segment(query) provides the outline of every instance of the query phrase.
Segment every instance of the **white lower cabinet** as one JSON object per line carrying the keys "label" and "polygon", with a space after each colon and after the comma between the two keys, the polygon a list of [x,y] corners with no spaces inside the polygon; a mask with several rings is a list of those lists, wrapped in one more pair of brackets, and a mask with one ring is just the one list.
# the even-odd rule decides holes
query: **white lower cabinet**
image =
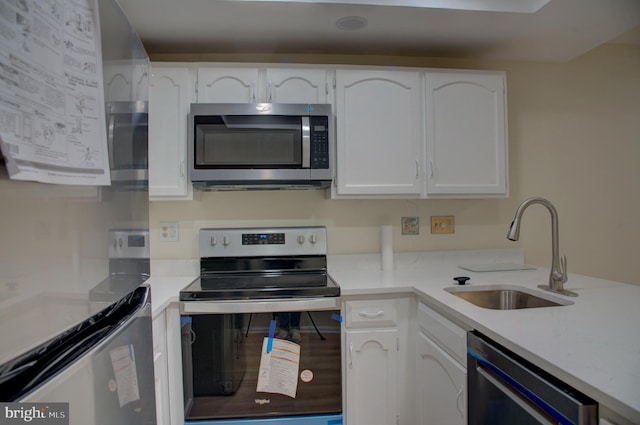
{"label": "white lower cabinet", "polygon": [[466,424],[466,369],[439,347],[424,334],[419,331],[418,336],[417,384],[418,404],[418,423],[422,425],[433,424],[451,424],[462,425]]}
{"label": "white lower cabinet", "polygon": [[466,331],[424,304],[419,303],[417,314],[418,327],[416,352],[417,352],[415,377],[417,409],[417,423],[423,425],[431,424],[454,425],[463,425],[467,423],[467,397],[466,382],[467,378],[466,363]]}
{"label": "white lower cabinet", "polygon": [[396,424],[397,394],[398,334],[397,329],[385,329],[383,330],[369,330],[347,331],[346,336],[347,361],[346,378],[346,424],[351,425],[387,425]]}
{"label": "white lower cabinet", "polygon": [[348,301],[344,303],[345,328],[344,348],[344,401],[345,425],[415,425],[414,420],[411,383],[413,343],[409,337],[410,310],[415,300],[409,297],[393,299],[368,299]]}
{"label": "white lower cabinet", "polygon": [[170,424],[169,389],[167,384],[168,380],[167,346],[166,335],[166,316],[164,310],[152,320],[153,347],[156,403],[156,409],[157,425],[163,425]]}

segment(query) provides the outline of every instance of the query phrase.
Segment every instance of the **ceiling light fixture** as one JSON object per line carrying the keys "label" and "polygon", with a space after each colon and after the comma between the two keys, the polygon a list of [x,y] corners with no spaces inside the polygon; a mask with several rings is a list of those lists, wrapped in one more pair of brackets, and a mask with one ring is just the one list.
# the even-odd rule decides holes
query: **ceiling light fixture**
{"label": "ceiling light fixture", "polygon": [[535,13],[551,0],[235,0],[239,1],[286,2],[309,3],[342,4],[359,5],[390,6],[461,10],[476,11],[505,12],[518,13]]}
{"label": "ceiling light fixture", "polygon": [[341,30],[352,31],[359,30],[367,26],[368,22],[364,17],[358,16],[346,16],[341,18],[336,21],[336,27]]}

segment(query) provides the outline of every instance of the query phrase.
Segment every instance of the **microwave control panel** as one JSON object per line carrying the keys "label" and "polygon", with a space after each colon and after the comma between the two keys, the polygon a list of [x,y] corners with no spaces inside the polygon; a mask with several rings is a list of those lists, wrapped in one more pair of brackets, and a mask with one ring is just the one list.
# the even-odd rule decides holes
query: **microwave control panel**
{"label": "microwave control panel", "polygon": [[315,169],[329,169],[329,133],[328,116],[310,116],[311,138],[311,147],[310,168]]}

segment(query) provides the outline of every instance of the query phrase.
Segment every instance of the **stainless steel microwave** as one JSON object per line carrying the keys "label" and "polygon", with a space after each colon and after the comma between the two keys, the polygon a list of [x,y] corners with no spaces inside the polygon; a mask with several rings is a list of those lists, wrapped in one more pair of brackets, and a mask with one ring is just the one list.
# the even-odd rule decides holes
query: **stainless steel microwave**
{"label": "stainless steel microwave", "polygon": [[334,151],[331,106],[324,104],[285,104],[257,103],[249,104],[209,103],[205,104],[191,104],[189,122],[189,154],[190,178],[196,187],[212,189],[255,188],[301,188],[329,186],[332,180]]}

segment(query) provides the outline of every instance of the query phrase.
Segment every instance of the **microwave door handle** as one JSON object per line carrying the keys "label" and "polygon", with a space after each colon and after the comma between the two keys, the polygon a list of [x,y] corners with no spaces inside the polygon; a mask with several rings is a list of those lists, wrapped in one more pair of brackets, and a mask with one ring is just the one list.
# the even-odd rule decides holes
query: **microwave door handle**
{"label": "microwave door handle", "polygon": [[310,121],[308,116],[303,116],[302,119],[302,168],[310,168],[311,143],[310,130]]}

